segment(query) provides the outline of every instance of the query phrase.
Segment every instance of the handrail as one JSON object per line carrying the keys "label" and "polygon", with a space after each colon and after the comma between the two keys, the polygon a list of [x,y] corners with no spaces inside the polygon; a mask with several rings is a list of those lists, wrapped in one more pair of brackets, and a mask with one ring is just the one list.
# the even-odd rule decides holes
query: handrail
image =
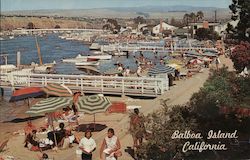
{"label": "handrail", "polygon": [[[82,92],[95,93],[103,93],[112,94],[129,95],[152,96],[156,96],[164,93],[165,90],[168,90],[168,80],[163,78],[138,77],[122,77],[100,76],[74,75],[50,74],[36,74],[30,73],[24,74],[18,73],[20,74],[12,73],[4,73],[0,75],[0,80],[6,84],[14,88],[18,87],[33,86],[38,86],[43,87],[50,83],[54,83],[63,84],[67,85],[70,89],[79,90]],[[0,83],[0,87],[4,84]]]}

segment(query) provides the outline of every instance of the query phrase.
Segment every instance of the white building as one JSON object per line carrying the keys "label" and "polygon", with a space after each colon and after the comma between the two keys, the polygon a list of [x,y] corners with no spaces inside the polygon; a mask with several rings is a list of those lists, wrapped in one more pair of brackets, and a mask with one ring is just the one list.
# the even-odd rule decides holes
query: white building
{"label": "white building", "polygon": [[173,30],[177,29],[177,27],[170,25],[164,22],[161,23],[154,27],[153,28],[152,32],[155,34],[158,34],[165,30]]}

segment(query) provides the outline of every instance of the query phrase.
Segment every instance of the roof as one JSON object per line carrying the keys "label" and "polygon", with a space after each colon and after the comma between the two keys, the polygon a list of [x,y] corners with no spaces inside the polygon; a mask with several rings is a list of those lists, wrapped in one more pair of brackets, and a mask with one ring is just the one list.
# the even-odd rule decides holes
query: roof
{"label": "roof", "polygon": [[[173,29],[177,29],[177,27],[170,25],[164,22],[162,22],[162,27],[164,28]],[[161,24],[159,24],[154,27],[152,28],[159,27],[160,27]]]}

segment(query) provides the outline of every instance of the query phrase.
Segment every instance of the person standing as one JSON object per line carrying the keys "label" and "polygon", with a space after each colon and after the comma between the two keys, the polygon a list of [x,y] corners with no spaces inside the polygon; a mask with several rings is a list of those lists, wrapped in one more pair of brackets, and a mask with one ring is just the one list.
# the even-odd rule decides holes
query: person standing
{"label": "person standing", "polygon": [[90,130],[87,130],[85,133],[85,135],[81,140],[79,144],[79,148],[81,149],[82,153],[82,160],[92,160],[92,152],[95,151],[96,147],[96,143],[94,139],[90,137],[92,137],[92,134]]}
{"label": "person standing", "polygon": [[141,73],[142,69],[140,65],[139,65],[136,72],[137,76],[137,77],[141,77]]}
{"label": "person standing", "polygon": [[134,147],[135,148],[141,145],[142,144],[145,133],[146,132],[144,122],[144,115],[140,113],[139,114],[139,110],[140,109],[136,108],[135,107],[134,112],[130,117],[130,129],[129,129],[133,138],[134,144],[133,148]]}
{"label": "person standing", "polygon": [[120,142],[117,136],[115,136],[114,130],[113,128],[109,128],[108,131],[107,135],[104,139],[100,150],[100,159],[103,160],[103,152],[105,155],[105,160],[118,160],[116,159],[122,155],[122,154],[120,150],[118,150],[122,147],[121,146]]}

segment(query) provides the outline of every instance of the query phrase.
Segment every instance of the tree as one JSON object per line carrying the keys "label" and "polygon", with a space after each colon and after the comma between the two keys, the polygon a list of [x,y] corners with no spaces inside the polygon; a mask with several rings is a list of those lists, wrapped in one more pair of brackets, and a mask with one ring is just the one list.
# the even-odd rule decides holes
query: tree
{"label": "tree", "polygon": [[219,38],[218,32],[217,34],[215,31],[214,31],[210,29],[204,28],[198,28],[196,31],[196,38],[200,40],[218,40]]}
{"label": "tree", "polygon": [[176,23],[175,17],[174,19],[172,16],[170,23],[171,25],[175,25]]}
{"label": "tree", "polygon": [[232,14],[231,19],[235,21],[236,20],[240,20],[235,28],[235,32],[232,33],[234,38],[238,39],[239,41],[244,40],[250,41],[249,34],[247,31],[250,27],[250,20],[249,22],[250,16],[250,1],[248,0],[232,0],[232,4],[228,6],[232,12]]}
{"label": "tree", "polygon": [[241,72],[246,66],[249,70],[250,68],[250,43],[248,42],[241,42],[240,44],[235,46],[231,54],[231,58],[234,64],[234,68],[239,72]]}
{"label": "tree", "polygon": [[138,25],[139,24],[147,23],[146,22],[146,21],[143,17],[139,16],[135,18],[134,19],[134,23]]}
{"label": "tree", "polygon": [[57,24],[55,27],[55,29],[57,29],[61,28],[60,25]]}
{"label": "tree", "polygon": [[35,27],[35,25],[31,22],[29,22],[27,26],[27,29],[34,29]]}
{"label": "tree", "polygon": [[186,13],[183,17],[183,23],[185,23],[188,27],[189,21],[190,23],[190,18],[189,14]]}
{"label": "tree", "polygon": [[199,20],[203,19],[204,15],[202,11],[198,11],[196,15],[197,19],[198,20]]}
{"label": "tree", "polygon": [[[230,72],[224,67],[218,70],[213,70],[205,84],[200,90],[199,92],[195,93],[186,105],[171,106],[167,106],[167,100],[163,101],[161,110],[156,111],[148,116],[146,119],[146,129],[151,132],[146,141],[138,150],[141,159],[165,160],[180,159],[190,159],[194,160],[207,159],[229,159],[248,159],[250,156],[250,149],[247,143],[238,145],[234,145],[232,139],[228,138],[224,139],[223,138],[215,139],[206,139],[207,135],[210,130],[232,133],[237,130],[237,136],[244,141],[248,142],[250,131],[250,113],[246,116],[239,116],[240,114],[235,109],[231,109],[230,112],[224,113],[221,109],[223,106],[229,109],[238,107],[243,108],[248,108],[248,113],[250,109],[250,76],[246,77],[238,77],[234,72]],[[188,141],[192,144],[196,142],[204,142],[207,144],[225,144],[228,149],[224,151],[215,151],[203,150],[202,152],[196,151],[182,152],[183,144]],[[192,131],[195,133],[201,133],[202,137],[201,139],[194,139],[172,138],[172,134],[176,131],[183,133],[186,131]]]}
{"label": "tree", "polygon": [[105,26],[104,24],[102,28],[105,30],[109,30],[113,31],[113,29],[111,25],[109,24],[105,24]]}
{"label": "tree", "polygon": [[189,14],[189,16],[192,22],[196,22],[196,14],[192,12],[192,13]]}

